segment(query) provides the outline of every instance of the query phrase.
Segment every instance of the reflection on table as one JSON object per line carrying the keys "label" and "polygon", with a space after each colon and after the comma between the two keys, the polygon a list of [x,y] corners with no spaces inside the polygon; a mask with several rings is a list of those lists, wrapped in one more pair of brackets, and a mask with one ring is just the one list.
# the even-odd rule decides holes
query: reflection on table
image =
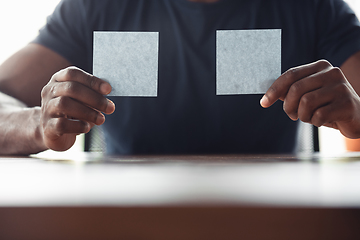
{"label": "reflection on table", "polygon": [[[76,239],[138,239],[219,239],[222,234],[229,239],[237,239],[242,236],[248,239],[335,239],[351,239],[355,236],[360,237],[360,169],[360,155],[356,154],[330,157],[326,157],[319,155],[301,156],[267,155],[167,156],[103,156],[99,154],[84,153],[76,156],[57,155],[55,159],[40,155],[30,158],[21,158],[6,157],[0,158],[0,227],[0,239],[49,239],[67,239],[76,236]],[[18,227],[24,229],[26,224],[25,231],[14,231]],[[60,229],[73,229],[69,233]],[[39,229],[38,224],[46,228]]]}

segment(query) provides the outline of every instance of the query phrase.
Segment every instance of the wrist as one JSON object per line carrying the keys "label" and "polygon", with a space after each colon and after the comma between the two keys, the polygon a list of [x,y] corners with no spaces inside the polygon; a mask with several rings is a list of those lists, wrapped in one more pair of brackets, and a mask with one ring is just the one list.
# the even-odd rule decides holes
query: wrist
{"label": "wrist", "polygon": [[41,108],[39,107],[34,107],[33,109],[32,107],[33,114],[32,112],[31,120],[33,121],[32,126],[34,126],[33,128],[33,132],[34,133],[30,134],[30,138],[29,141],[35,141],[33,142],[37,145],[32,147],[34,147],[34,151],[36,149],[38,150],[35,152],[40,152],[48,149],[44,142],[44,137],[41,125]]}

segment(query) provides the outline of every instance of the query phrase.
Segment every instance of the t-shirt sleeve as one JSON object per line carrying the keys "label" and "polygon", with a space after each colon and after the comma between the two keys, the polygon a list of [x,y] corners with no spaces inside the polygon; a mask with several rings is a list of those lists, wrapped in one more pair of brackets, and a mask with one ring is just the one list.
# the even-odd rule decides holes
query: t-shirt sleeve
{"label": "t-shirt sleeve", "polygon": [[318,35],[317,38],[318,50],[317,57],[320,59],[327,59],[335,66],[339,67],[353,54],[360,50],[360,24],[358,19],[352,9],[342,0],[319,0],[317,19],[317,31]]}
{"label": "t-shirt sleeve", "polygon": [[75,66],[90,72],[89,65],[89,58],[91,58],[87,50],[88,44],[87,38],[89,38],[88,27],[86,23],[86,8],[84,5],[86,1],[74,0],[62,0],[54,10],[53,14],[48,17],[46,25],[40,29],[39,34],[32,42],[40,44],[54,51],[62,56]]}

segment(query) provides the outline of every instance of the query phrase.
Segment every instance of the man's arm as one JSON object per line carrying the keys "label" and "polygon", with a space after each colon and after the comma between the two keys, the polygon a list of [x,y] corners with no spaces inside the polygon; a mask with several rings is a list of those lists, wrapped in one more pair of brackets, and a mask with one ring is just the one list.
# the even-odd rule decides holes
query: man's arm
{"label": "man's arm", "polygon": [[40,97],[41,90],[48,82],[53,74],[60,70],[70,66],[70,63],[65,59],[56,53],[47,48],[37,44],[29,44],[6,60],[0,67],[0,91],[21,101],[30,107],[39,106],[41,105],[41,95]]}
{"label": "man's arm", "polygon": [[328,126],[340,130],[343,135],[349,138],[360,138],[360,98],[357,92],[360,93],[360,51],[350,57],[340,68],[333,67],[328,61],[320,61],[290,69],[277,79],[265,94],[261,101],[262,107],[269,107],[278,99],[284,101],[284,110],[291,119],[295,120],[299,119],[304,122],[310,123],[316,126]]}
{"label": "man's arm", "polygon": [[352,86],[359,96],[360,96],[360,51],[354,54],[343,63],[341,67],[340,67],[348,81],[350,82]]}
{"label": "man's arm", "polygon": [[[100,125],[104,122],[97,117],[103,112],[108,114],[114,111],[114,106],[101,94],[108,94],[111,90],[110,85],[76,68],[69,68],[70,63],[58,54],[38,44],[30,44],[11,57],[0,66],[0,91],[2,92],[0,100],[0,154],[28,154],[40,152],[48,148],[56,150],[65,150],[71,147],[75,140],[77,134],[88,132],[94,124]],[[106,86],[102,92],[100,87],[103,82]]]}
{"label": "man's arm", "polygon": [[60,56],[44,47],[34,44],[30,44],[25,47],[13,55],[0,66],[0,91],[2,92],[0,102],[0,154],[25,154],[36,153],[47,149],[42,140],[42,135],[39,127],[41,112],[40,106],[41,102],[40,93],[42,88],[56,71],[69,66],[68,62]]}

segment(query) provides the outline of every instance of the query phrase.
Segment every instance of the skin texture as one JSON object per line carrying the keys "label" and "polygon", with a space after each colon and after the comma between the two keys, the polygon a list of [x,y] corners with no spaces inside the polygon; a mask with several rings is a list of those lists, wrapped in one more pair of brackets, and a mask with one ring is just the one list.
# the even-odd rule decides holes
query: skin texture
{"label": "skin texture", "polygon": [[[112,114],[115,110],[115,105],[104,96],[111,92],[111,86],[104,81],[74,67],[64,58],[51,50],[36,44],[29,44],[4,62],[0,67],[0,155],[27,154],[36,153],[48,149],[63,151],[68,149],[74,144],[76,135],[87,132],[95,125],[100,125],[104,123],[106,114]],[[265,94],[261,101],[261,105],[265,108],[270,107],[275,101],[280,100],[284,101],[284,110],[292,120],[298,119],[319,126],[326,126],[339,129],[344,136],[351,138],[360,138],[360,99],[357,93],[360,93],[360,51],[349,58],[340,68],[336,68],[324,60],[291,69],[278,78]],[[203,2],[212,3],[218,0],[190,0],[194,2]]]}
{"label": "skin texture", "polygon": [[87,133],[95,125],[102,125],[105,121],[105,116],[101,113],[110,114],[114,112],[115,108],[114,103],[102,96],[111,93],[111,87],[108,83],[77,68],[73,67],[69,67],[54,74],[48,84],[43,88],[41,93],[42,99],[42,105],[41,109],[42,115],[40,123],[44,138],[45,145],[51,149],[61,151],[66,150],[72,146],[76,139],[76,135],[82,133]]}
{"label": "skin texture", "polygon": [[103,113],[110,114],[115,111],[115,105],[103,95],[111,92],[111,86],[106,82],[70,65],[65,59],[56,53],[42,46],[35,44],[30,44],[11,57],[0,66],[0,91],[15,98],[8,97],[1,93],[0,98],[0,154],[28,154],[40,152],[49,148],[54,150],[63,151],[68,149],[75,143],[76,135],[87,132],[95,125],[101,125],[105,120]]}
{"label": "skin texture", "polygon": [[[36,44],[29,44],[0,66],[0,89],[8,95],[19,98],[21,102],[9,97],[0,101],[0,137],[0,154],[26,154],[35,153],[49,148],[61,151],[66,150],[73,145],[76,135],[87,132],[95,125],[101,125],[105,120],[104,114],[110,114],[116,110],[114,104],[104,96],[111,91],[111,85],[75,67],[68,67],[69,63],[59,55],[48,49]],[[333,67],[324,60],[295,68],[289,70],[276,80],[261,100],[261,105],[266,108],[271,106],[275,101],[280,100],[284,101],[284,110],[292,120],[298,119],[319,126],[327,126],[339,129],[346,137],[355,138],[360,138],[360,99],[350,83],[359,91],[360,51],[352,56],[342,65],[341,69]],[[37,70],[39,64],[47,72]],[[15,86],[21,86],[20,90]],[[15,62],[17,67],[13,68]]]}
{"label": "skin texture", "polygon": [[357,68],[360,66],[360,53],[357,53],[349,59],[343,64],[342,69],[334,67],[328,62],[324,60],[290,69],[276,80],[265,94],[260,103],[264,108],[268,108],[278,99],[284,101],[283,108],[290,119],[295,120],[299,119],[304,122],[310,123],[316,126],[326,126],[340,130],[343,135],[349,138],[360,138],[360,98],[350,83],[345,76],[344,71],[349,77],[349,79],[359,92],[359,76]]}

